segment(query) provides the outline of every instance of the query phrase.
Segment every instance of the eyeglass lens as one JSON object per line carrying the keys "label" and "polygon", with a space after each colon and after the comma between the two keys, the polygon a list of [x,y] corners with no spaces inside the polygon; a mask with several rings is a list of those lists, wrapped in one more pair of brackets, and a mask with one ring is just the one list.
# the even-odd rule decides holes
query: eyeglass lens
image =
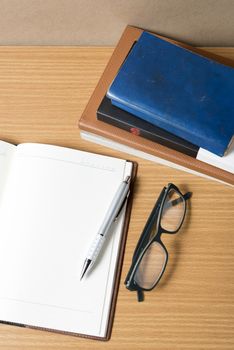
{"label": "eyeglass lens", "polygon": [[[165,267],[166,262],[167,258],[167,254],[163,246],[157,241],[153,241],[146,250],[139,264],[135,273],[134,279],[138,286],[144,289],[152,289],[159,279]],[[183,197],[177,192],[172,188],[168,193],[163,206],[161,217],[161,227],[169,232],[173,232],[177,230],[180,226],[184,216],[185,208],[185,201]],[[151,238],[157,234],[155,226],[152,229]]]}
{"label": "eyeglass lens", "polygon": [[185,210],[185,201],[181,195],[176,191],[172,188],[168,193],[163,207],[161,219],[161,227],[167,231],[172,232],[176,231],[180,226],[183,219],[184,214]]}
{"label": "eyeglass lens", "polygon": [[155,284],[161,275],[165,265],[166,261],[166,253],[164,249],[159,242],[153,242],[146,251],[138,267],[134,278],[136,283],[142,288],[147,289],[151,289]]}

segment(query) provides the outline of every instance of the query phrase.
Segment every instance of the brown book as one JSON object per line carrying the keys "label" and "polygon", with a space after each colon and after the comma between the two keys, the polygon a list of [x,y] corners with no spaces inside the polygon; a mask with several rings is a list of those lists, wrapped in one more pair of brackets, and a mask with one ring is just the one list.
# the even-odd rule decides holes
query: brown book
{"label": "brown book", "polygon": [[[82,138],[141,157],[186,171],[214,179],[234,186],[234,174],[177,151],[121,129],[98,120],[96,116],[97,110],[111,83],[117,74],[120,67],[134,43],[144,30],[131,26],[127,26],[122,36],[113,53],[111,58],[92,95],[79,121],[80,134]],[[230,65],[234,64],[230,60],[176,41],[160,36],[164,39],[186,48],[192,51],[226,64]]]}

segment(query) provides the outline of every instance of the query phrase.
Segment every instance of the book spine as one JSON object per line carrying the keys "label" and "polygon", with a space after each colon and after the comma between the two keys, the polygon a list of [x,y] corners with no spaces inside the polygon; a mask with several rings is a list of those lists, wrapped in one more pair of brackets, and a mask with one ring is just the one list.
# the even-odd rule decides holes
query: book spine
{"label": "book spine", "polygon": [[[188,142],[180,138],[161,130],[153,125],[148,125],[150,124],[140,120],[137,121],[138,118],[130,117],[132,118],[124,118],[124,120],[117,117],[117,115],[113,117],[99,110],[97,112],[97,119],[106,123],[114,126],[136,135],[160,144],[192,157],[195,159],[199,150],[199,147]],[[132,119],[134,118],[134,122]],[[127,114],[127,112],[124,113]]]}

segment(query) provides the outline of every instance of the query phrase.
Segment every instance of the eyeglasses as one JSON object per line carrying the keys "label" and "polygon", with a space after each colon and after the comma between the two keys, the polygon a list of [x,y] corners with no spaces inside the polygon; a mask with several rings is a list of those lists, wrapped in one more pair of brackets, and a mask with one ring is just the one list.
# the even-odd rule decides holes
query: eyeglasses
{"label": "eyeglasses", "polygon": [[138,301],[144,301],[143,291],[150,291],[158,284],[165,270],[168,259],[168,253],[164,245],[161,240],[162,233],[175,234],[181,228],[186,212],[186,201],[191,197],[192,193],[188,191],[184,196],[175,185],[170,183],[167,187],[164,187],[149,217],[141,235],[133,255],[131,266],[126,278],[125,283],[127,289],[138,292]]}

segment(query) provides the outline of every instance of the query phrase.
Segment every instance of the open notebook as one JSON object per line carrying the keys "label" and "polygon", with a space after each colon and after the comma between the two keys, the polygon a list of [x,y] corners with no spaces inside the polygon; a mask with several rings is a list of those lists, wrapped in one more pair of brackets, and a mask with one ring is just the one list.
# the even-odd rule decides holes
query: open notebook
{"label": "open notebook", "polygon": [[16,146],[0,141],[0,276],[1,280],[0,297],[0,320],[7,322],[94,337],[107,339],[110,335],[118,281],[119,270],[130,209],[125,205],[118,220],[112,226],[112,233],[100,255],[96,265],[87,277],[80,281],[80,275],[85,256],[121,181],[128,175],[133,175],[134,163],[124,160],[51,145],[26,143]]}

